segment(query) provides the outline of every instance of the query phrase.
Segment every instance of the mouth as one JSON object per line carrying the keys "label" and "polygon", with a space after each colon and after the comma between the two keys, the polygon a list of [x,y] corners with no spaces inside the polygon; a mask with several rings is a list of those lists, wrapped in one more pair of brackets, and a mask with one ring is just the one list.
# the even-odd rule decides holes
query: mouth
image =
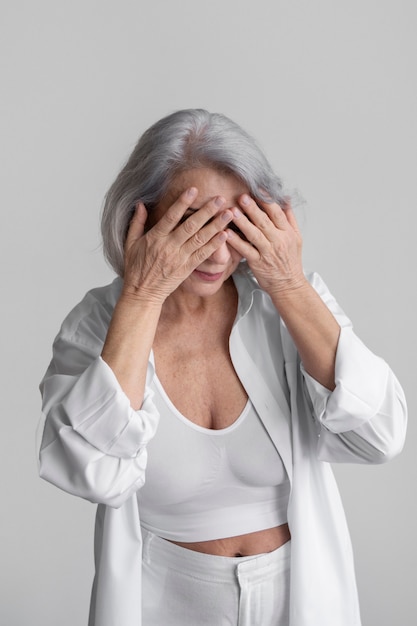
{"label": "mouth", "polygon": [[214,282],[218,280],[223,276],[223,272],[216,273],[212,273],[206,272],[196,269],[193,273],[200,279],[207,282]]}

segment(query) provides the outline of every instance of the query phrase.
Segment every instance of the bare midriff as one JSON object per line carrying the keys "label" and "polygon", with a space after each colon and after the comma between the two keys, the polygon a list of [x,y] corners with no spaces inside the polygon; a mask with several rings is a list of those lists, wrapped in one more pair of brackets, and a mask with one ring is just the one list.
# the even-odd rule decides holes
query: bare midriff
{"label": "bare midriff", "polygon": [[277,549],[289,541],[291,537],[288,524],[286,523],[279,526],[272,528],[241,535],[213,540],[198,542],[183,542],[171,541],[175,544],[190,550],[213,555],[229,557],[234,557],[251,556],[271,552]]}

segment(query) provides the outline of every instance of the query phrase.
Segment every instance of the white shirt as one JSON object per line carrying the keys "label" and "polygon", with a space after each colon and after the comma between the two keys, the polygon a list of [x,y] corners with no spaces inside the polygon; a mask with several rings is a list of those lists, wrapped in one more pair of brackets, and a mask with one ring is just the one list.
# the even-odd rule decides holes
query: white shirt
{"label": "white shirt", "polygon": [[[268,295],[262,291],[248,271],[235,272],[234,279],[239,295],[239,308],[230,338],[230,354],[236,371],[284,462],[291,484],[288,518],[292,538],[291,567],[290,626],[360,626],[360,619],[350,540],[341,501],[329,462],[381,463],[398,454],[403,447],[406,425],[406,405],[401,387],[387,364],[368,350],[353,332],[351,324],[317,274],[309,276],[310,282],[336,317],[341,329],[336,358],[336,388],[331,393],[304,371],[294,344]],[[42,477],[68,492],[98,503],[95,539],[96,573],[92,596],[89,626],[141,626],[141,541],[140,518],[136,492],[144,484],[147,459],[146,445],[156,432],[159,416],[152,399],[151,385],[154,375],[153,355],[149,360],[146,392],[141,410],[135,412],[112,371],[100,356],[113,309],[121,289],[121,280],[116,278],[111,285],[90,291],[67,317],[54,343],[53,359],[42,382],[44,426],[40,454],[40,473]]]}

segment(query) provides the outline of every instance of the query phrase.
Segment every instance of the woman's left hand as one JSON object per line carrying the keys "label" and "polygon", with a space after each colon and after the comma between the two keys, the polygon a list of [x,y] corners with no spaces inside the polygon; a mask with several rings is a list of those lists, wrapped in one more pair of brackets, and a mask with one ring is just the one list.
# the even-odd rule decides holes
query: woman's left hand
{"label": "woman's left hand", "polygon": [[305,277],[302,266],[302,240],[295,217],[288,202],[282,207],[273,202],[255,201],[246,194],[239,198],[239,205],[243,211],[240,215],[236,208],[231,209],[234,216],[233,222],[242,232],[248,241],[244,241],[239,235],[228,227],[227,232],[228,236],[227,243],[245,257],[249,266],[263,289],[269,293],[273,302],[293,339],[307,372],[321,384],[331,390],[335,388],[335,358],[340,330],[338,322]]}
{"label": "woman's left hand", "polygon": [[302,263],[302,239],[295,216],[288,202],[282,208],[279,204],[272,202],[256,201],[245,193],[239,200],[240,210],[233,209],[234,217],[233,222],[244,235],[247,241],[241,238],[238,233],[228,228],[228,243],[246,259],[249,266],[262,288],[272,296],[278,297],[289,290],[294,290],[306,284]]}

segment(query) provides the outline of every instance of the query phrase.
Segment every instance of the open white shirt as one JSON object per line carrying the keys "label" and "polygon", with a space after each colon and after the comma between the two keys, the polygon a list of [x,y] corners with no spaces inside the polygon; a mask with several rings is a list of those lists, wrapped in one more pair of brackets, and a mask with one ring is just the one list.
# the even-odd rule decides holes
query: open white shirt
{"label": "open white shirt", "polygon": [[[336,360],[336,388],[331,393],[304,371],[294,344],[268,295],[262,291],[244,265],[233,275],[239,295],[239,308],[230,338],[230,353],[236,371],[284,462],[291,484],[288,518],[292,538],[291,569],[290,626],[360,626],[360,619],[350,539],[340,498],[329,462],[382,463],[397,455],[403,447],[406,425],[406,405],[401,387],[387,364],[365,347],[353,332],[351,324],[317,274],[310,275],[309,280],[336,318],[341,328]],[[154,375],[153,356],[149,360],[146,392],[142,407],[137,411],[132,409],[114,374],[100,356],[113,310],[121,289],[121,279],[116,279],[110,285],[90,291],[66,318],[54,343],[53,358],[41,385],[43,404],[42,442],[40,448],[40,475],[67,492],[98,503],[95,537],[96,573],[91,603],[90,626],[141,626],[141,541],[140,514],[136,494],[145,481],[147,457],[146,446],[158,427],[159,415],[153,403],[150,385]]]}

